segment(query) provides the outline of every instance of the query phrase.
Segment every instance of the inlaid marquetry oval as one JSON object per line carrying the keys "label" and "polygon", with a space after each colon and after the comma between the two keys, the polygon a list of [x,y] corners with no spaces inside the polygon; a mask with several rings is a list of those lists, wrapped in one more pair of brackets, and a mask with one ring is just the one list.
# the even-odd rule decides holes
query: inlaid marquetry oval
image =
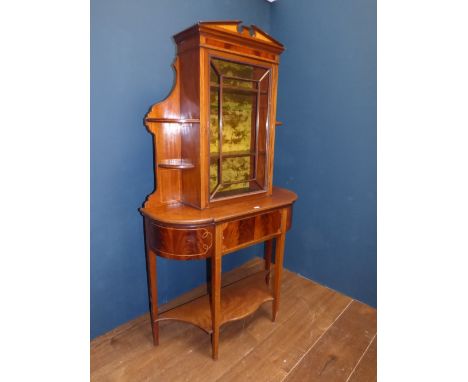
{"label": "inlaid marquetry oval", "polygon": [[177,228],[162,226],[153,223],[149,223],[150,233],[147,239],[149,240],[151,249],[155,251],[160,257],[173,258],[182,260],[186,260],[200,258],[205,258],[211,256],[213,249],[213,226],[208,226],[197,228]]}

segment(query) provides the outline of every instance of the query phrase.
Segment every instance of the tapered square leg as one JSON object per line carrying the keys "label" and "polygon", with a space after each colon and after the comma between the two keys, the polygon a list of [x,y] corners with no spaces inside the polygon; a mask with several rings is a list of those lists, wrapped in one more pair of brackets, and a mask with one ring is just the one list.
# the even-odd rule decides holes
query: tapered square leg
{"label": "tapered square leg", "polygon": [[146,251],[147,280],[148,286],[148,291],[150,307],[150,313],[152,330],[153,342],[154,346],[157,346],[159,343],[159,324],[157,320],[158,318],[158,306],[157,283],[156,256],[156,253],[147,246]]}
{"label": "tapered square leg", "polygon": [[222,268],[221,264],[222,258],[222,234],[224,225],[218,225],[216,228],[216,234],[215,251],[211,258],[211,304],[212,326],[212,358],[216,361],[218,358],[219,336],[220,327],[221,305],[221,272]]}
{"label": "tapered square leg", "polygon": [[271,260],[272,256],[273,244],[273,239],[271,239],[264,242],[264,263],[265,269],[267,273],[265,277],[266,284],[269,284],[270,278]]}
{"label": "tapered square leg", "polygon": [[157,285],[156,260],[156,254],[151,251],[147,251],[147,263],[148,285],[150,308],[151,325],[152,327],[153,343],[156,347],[159,343],[159,324],[157,320],[158,318],[158,308]]}
{"label": "tapered square leg", "polygon": [[278,313],[280,300],[281,276],[282,276],[283,266],[284,248],[286,235],[287,215],[287,210],[283,208],[281,219],[281,234],[277,237],[276,241],[275,256],[275,266],[274,279],[273,294],[274,298],[272,308],[272,321],[275,321]]}

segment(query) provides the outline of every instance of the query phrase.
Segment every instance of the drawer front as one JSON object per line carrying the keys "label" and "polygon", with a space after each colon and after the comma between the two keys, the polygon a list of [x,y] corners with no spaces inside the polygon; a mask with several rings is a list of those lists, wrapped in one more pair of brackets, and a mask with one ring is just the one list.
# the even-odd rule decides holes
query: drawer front
{"label": "drawer front", "polygon": [[223,231],[223,251],[228,251],[246,244],[260,241],[264,238],[272,235],[279,234],[281,229],[281,210],[276,210],[264,214],[258,215],[248,218],[238,220],[227,223]]}
{"label": "drawer front", "polygon": [[198,228],[175,228],[162,226],[149,222],[147,233],[150,248],[162,257],[185,260],[210,257],[213,250],[213,227],[209,226]]}

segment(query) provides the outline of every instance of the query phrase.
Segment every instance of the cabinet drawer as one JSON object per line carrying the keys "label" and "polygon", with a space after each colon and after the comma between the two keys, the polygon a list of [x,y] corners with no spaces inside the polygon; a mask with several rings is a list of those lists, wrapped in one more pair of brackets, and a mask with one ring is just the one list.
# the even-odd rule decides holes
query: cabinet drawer
{"label": "cabinet drawer", "polygon": [[213,227],[209,226],[197,228],[175,228],[163,226],[150,222],[148,226],[147,234],[150,247],[153,251],[157,252],[160,257],[173,258],[182,260],[186,259],[205,258],[211,256],[213,249]]}
{"label": "cabinet drawer", "polygon": [[223,252],[226,252],[249,243],[260,241],[266,237],[281,233],[280,232],[281,226],[281,210],[275,210],[270,212],[239,220],[234,221],[227,223],[223,231]]}

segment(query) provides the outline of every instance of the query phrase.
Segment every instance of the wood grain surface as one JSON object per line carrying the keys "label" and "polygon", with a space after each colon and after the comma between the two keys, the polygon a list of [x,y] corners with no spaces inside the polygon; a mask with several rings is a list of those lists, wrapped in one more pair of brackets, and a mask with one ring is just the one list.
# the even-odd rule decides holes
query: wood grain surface
{"label": "wood grain surface", "polygon": [[201,210],[185,205],[177,203],[173,204],[167,204],[154,207],[152,206],[140,208],[140,212],[151,219],[164,224],[173,225],[194,225],[215,223],[232,220],[239,217],[246,217],[249,215],[254,215],[273,210],[278,208],[290,206],[297,200],[297,195],[291,191],[277,187],[273,187],[273,194],[269,197],[258,197],[250,199],[246,196],[240,200],[233,201],[228,205],[218,205],[205,210]]}
{"label": "wood grain surface", "polygon": [[214,227],[210,225],[197,228],[185,228],[181,229],[163,226],[159,225],[152,221],[145,219],[147,227],[146,236],[146,242],[152,250],[162,257],[182,260],[204,258],[211,256],[214,246]]}
{"label": "wood grain surface", "polygon": [[375,310],[357,301],[353,301],[347,310],[343,312],[330,329],[317,343],[314,347],[314,351],[308,352],[286,380],[290,382],[293,381],[323,381],[332,382],[345,380],[351,374],[361,358],[374,338],[376,333],[376,319]]}
{"label": "wood grain surface", "polygon": [[377,338],[375,337],[364,354],[351,375],[348,382],[373,382],[377,381],[377,371],[376,367],[377,361]]}

